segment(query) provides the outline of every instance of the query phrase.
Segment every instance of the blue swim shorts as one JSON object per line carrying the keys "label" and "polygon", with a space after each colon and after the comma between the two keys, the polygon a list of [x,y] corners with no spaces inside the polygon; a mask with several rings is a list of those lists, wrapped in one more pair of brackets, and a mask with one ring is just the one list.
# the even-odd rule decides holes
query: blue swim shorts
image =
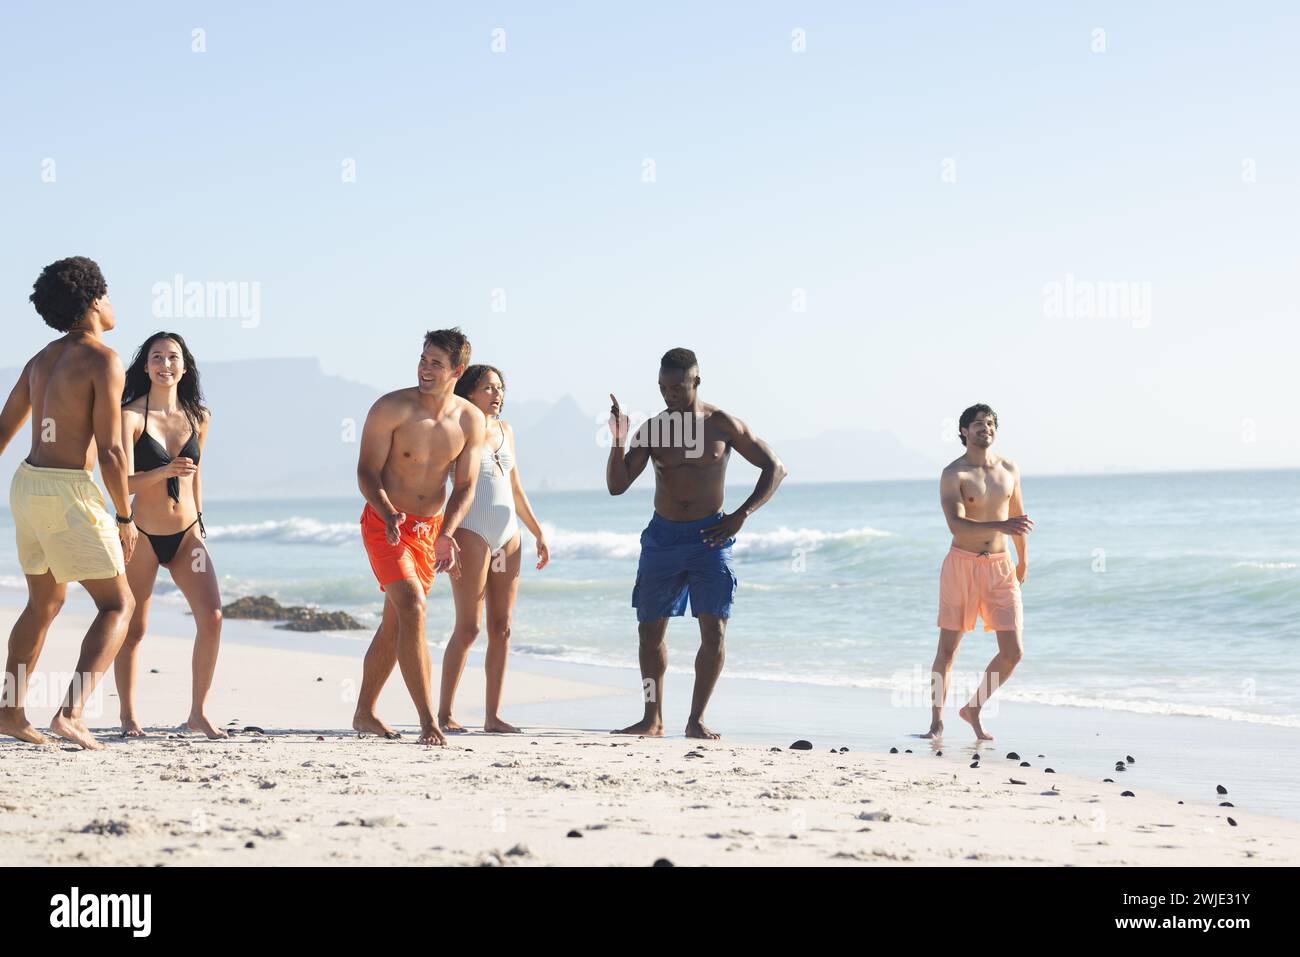
{"label": "blue swim shorts", "polygon": [[733,537],[722,546],[712,547],[703,543],[702,531],[720,522],[725,514],[721,513],[692,522],[672,522],[655,513],[640,539],[642,548],[632,600],[640,623],[685,615],[688,597],[693,617],[705,614],[729,619],[737,586],[732,559]]}

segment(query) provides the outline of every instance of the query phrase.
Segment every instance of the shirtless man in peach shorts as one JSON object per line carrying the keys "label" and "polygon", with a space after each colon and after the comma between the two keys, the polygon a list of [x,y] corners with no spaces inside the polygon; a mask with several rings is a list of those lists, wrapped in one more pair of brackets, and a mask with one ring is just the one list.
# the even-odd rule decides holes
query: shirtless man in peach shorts
{"label": "shirtless man in peach shorts", "polygon": [[[1027,573],[1027,536],[1034,524],[1024,512],[1018,467],[1011,460],[990,453],[997,427],[997,414],[986,405],[978,404],[964,410],[959,421],[959,437],[966,449],[965,454],[944,468],[941,478],[941,504],[953,539],[940,574],[939,643],[932,670],[932,724],[924,738],[941,738],[943,727],[941,716],[956,651],[964,633],[976,629],[977,618],[982,619],[985,632],[996,631],[998,647],[971,699],[958,714],[971,725],[980,741],[993,739],[980,723],[981,708],[1021,661],[1023,617],[1020,587]],[[1014,541],[1019,561],[1013,567],[1007,545],[1008,536]]]}

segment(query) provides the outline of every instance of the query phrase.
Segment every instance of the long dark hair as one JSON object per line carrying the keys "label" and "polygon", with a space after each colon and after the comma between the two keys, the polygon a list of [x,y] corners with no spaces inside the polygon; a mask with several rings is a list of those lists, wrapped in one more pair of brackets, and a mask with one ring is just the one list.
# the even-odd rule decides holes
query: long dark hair
{"label": "long dark hair", "polygon": [[177,386],[177,402],[195,423],[201,422],[206,408],[203,401],[199,372],[196,361],[181,335],[173,332],[160,331],[152,335],[140,346],[126,371],[122,402],[124,406],[149,393],[152,383],[147,369],[149,354],[153,344],[162,339],[170,339],[177,343],[181,351],[185,372]]}
{"label": "long dark hair", "polygon": [[501,381],[502,387],[502,393],[501,407],[503,412],[505,399],[506,381],[504,376],[499,369],[493,366],[484,364],[476,364],[468,367],[457,382],[454,391],[456,395],[468,399],[476,389],[483,376],[489,373],[495,373]]}

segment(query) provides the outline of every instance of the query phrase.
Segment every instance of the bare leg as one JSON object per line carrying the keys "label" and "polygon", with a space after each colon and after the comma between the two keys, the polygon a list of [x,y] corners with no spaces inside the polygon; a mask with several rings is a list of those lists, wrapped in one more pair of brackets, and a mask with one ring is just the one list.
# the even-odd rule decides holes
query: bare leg
{"label": "bare leg", "polygon": [[144,732],[137,718],[135,703],[135,687],[138,665],[138,652],[146,630],[152,594],[159,565],[152,547],[142,534],[138,539],[137,546],[126,568],[127,579],[135,604],[124,641],[114,661],[114,677],[119,699],[122,735],[132,737],[143,736]]}
{"label": "bare leg", "polygon": [[517,598],[521,561],[520,537],[516,536],[506,547],[502,557],[504,568],[489,571],[486,597],[488,635],[488,645],[485,664],[486,678],[486,702],[484,731],[494,733],[519,733],[519,729],[500,718],[499,710],[507,663],[513,610]]}
{"label": "bare leg", "polygon": [[432,702],[430,657],[425,637],[426,596],[421,585],[415,579],[408,579],[386,586],[397,613],[397,659],[403,678],[417,710],[421,727],[418,743],[429,745],[446,745],[446,740],[437,723]]}
{"label": "bare leg", "polygon": [[980,740],[993,740],[993,736],[982,727],[979,714],[986,702],[1009,677],[1022,658],[1023,650],[1019,631],[997,631],[997,638],[999,650],[987,667],[979,686],[968,704],[959,710],[959,715],[969,722]]}
{"label": "bare leg", "polygon": [[630,734],[650,736],[663,736],[662,705],[663,680],[667,665],[667,652],[665,640],[668,618],[654,621],[639,623],[639,659],[644,695],[644,715],[641,721],[631,726],[611,732],[615,734]]}
{"label": "bare leg", "polygon": [[208,552],[194,525],[187,535],[169,567],[172,579],[189,603],[196,626],[196,636],[192,659],[192,700],[190,713],[183,726],[188,729],[201,732],[211,739],[225,738],[228,734],[213,725],[205,713],[206,701],[214,676],[219,651],[222,625],[221,601],[217,575]]}
{"label": "bare leg", "polygon": [[686,728],[687,738],[719,739],[720,735],[712,731],[702,723],[702,718],[724,664],[725,654],[724,640],[727,620],[713,615],[701,614],[699,618],[701,641],[695,664],[696,675],[690,716]]}
{"label": "bare leg", "polygon": [[134,609],[134,601],[124,573],[109,579],[88,580],[80,582],[95,602],[98,612],[84,640],[74,677],[60,709],[51,720],[50,729],[53,733],[87,749],[105,749],[104,745],[97,740],[85,725],[82,717],[85,705],[104,673],[112,663],[125,637],[127,627]]}
{"label": "bare leg", "polygon": [[466,730],[452,716],[454,697],[464,669],[470,648],[478,636],[484,609],[486,587],[491,559],[486,541],[476,533],[465,529],[458,529],[453,536],[460,547],[459,561],[462,565],[460,579],[451,581],[456,618],[452,635],[444,651],[442,669],[438,715],[439,723],[447,733],[458,733]]}
{"label": "bare leg", "polygon": [[377,699],[397,662],[397,612],[389,596],[386,592],[381,621],[365,657],[363,667],[363,679],[353,720],[353,727],[359,734],[372,733],[389,739],[400,737],[399,733],[380,720],[376,713]]}
{"label": "bare leg", "polygon": [[26,606],[15,622],[9,640],[6,670],[0,685],[0,735],[11,736],[30,743],[48,744],[53,742],[33,727],[25,714],[26,695],[29,678],[39,656],[49,628],[64,603],[67,585],[57,583],[50,571],[38,576],[27,574],[29,597]]}
{"label": "bare leg", "polygon": [[920,737],[929,739],[941,737],[943,731],[942,712],[947,696],[955,654],[963,636],[963,632],[941,628],[939,635],[939,642],[931,673],[932,718],[929,731]]}

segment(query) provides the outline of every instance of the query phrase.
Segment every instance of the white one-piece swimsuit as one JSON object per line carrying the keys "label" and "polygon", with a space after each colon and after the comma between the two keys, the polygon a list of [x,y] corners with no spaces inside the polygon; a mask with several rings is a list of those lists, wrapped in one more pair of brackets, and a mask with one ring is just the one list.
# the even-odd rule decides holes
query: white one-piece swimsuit
{"label": "white one-piece swimsuit", "polygon": [[503,430],[498,423],[500,431],[500,443],[495,450],[491,448],[491,435],[482,457],[474,500],[460,527],[474,532],[484,539],[491,552],[497,552],[512,541],[518,531],[511,476],[514,466],[514,458]]}

